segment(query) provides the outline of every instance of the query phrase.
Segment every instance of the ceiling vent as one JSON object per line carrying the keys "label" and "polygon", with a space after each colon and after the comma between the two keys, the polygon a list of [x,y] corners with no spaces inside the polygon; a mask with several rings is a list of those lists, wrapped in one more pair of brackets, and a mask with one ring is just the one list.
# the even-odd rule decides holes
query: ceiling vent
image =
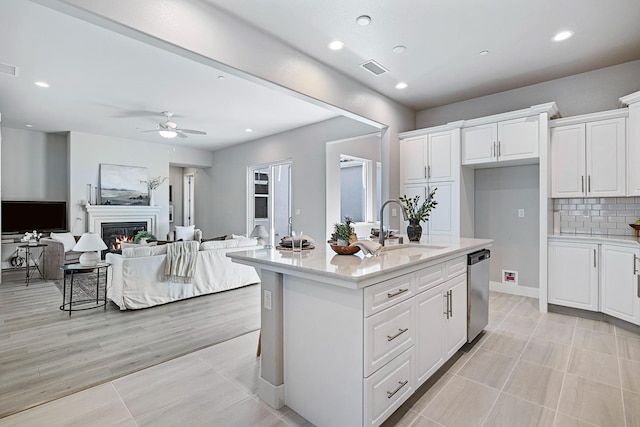
{"label": "ceiling vent", "polygon": [[18,73],[18,67],[14,66],[8,64],[0,63],[0,74],[4,74],[16,77]]}
{"label": "ceiling vent", "polygon": [[374,60],[370,60],[360,65],[363,68],[375,75],[378,76],[387,72],[390,71],[375,61]]}

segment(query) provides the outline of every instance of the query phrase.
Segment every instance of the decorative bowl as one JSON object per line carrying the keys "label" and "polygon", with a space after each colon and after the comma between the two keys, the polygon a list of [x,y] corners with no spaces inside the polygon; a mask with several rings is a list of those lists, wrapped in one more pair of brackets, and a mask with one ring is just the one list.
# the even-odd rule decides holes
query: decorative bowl
{"label": "decorative bowl", "polygon": [[332,250],[338,254],[343,255],[352,255],[358,252],[361,249],[357,246],[340,246],[333,244],[329,245],[331,246]]}
{"label": "decorative bowl", "polygon": [[640,230],[640,224],[629,224],[629,226],[633,228],[635,232],[635,238],[638,239]]}

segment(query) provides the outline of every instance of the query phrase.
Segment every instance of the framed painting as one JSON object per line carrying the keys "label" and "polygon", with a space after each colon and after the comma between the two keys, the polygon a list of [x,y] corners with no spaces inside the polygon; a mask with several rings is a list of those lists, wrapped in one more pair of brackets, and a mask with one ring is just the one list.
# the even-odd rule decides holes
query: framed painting
{"label": "framed painting", "polygon": [[149,205],[149,192],[146,183],[148,179],[147,173],[147,169],[143,167],[128,166],[107,164],[100,164],[100,203],[103,205]]}

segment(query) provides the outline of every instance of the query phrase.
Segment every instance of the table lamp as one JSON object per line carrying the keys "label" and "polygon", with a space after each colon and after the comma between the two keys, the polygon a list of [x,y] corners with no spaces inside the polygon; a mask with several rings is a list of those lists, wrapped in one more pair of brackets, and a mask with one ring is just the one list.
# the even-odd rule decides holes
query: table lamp
{"label": "table lamp", "polygon": [[87,232],[83,234],[72,250],[79,252],[83,252],[79,259],[79,263],[84,266],[95,266],[100,260],[100,256],[97,251],[108,249],[101,237],[94,233]]}
{"label": "table lamp", "polygon": [[254,237],[258,239],[258,243],[264,245],[265,248],[269,248],[272,246],[265,241],[269,236],[269,234],[266,229],[263,225],[256,225],[250,235],[250,237]]}

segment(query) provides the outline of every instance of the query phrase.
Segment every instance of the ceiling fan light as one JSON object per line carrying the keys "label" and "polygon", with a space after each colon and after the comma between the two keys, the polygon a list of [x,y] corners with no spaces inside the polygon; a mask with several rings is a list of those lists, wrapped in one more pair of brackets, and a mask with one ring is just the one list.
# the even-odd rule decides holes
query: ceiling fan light
{"label": "ceiling fan light", "polygon": [[173,138],[177,136],[177,132],[176,132],[172,130],[159,130],[158,133],[163,137],[169,139]]}

